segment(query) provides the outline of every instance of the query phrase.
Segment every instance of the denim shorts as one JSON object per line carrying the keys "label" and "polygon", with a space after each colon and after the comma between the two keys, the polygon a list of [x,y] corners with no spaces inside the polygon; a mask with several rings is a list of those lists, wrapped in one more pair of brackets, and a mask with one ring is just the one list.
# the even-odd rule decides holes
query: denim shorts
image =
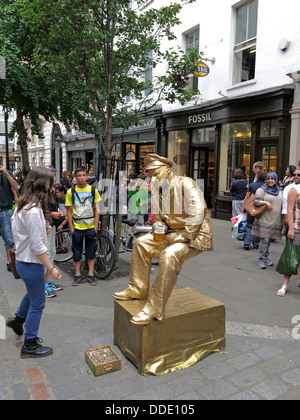
{"label": "denim shorts", "polygon": [[83,240],[85,240],[85,252],[87,260],[94,260],[97,247],[96,234],[94,228],[85,230],[74,229],[72,240],[73,261],[77,262],[81,260],[81,255],[83,251]]}
{"label": "denim shorts", "polygon": [[2,236],[4,241],[4,245],[5,247],[10,248],[14,247],[14,242],[12,232],[11,222],[11,218],[13,215],[13,210],[8,210],[6,211],[1,211],[0,214],[0,225],[2,229]]}

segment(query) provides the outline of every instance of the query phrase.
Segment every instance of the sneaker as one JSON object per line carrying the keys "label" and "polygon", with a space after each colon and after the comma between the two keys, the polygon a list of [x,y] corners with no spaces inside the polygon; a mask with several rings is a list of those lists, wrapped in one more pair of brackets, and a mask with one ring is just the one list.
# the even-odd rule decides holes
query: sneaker
{"label": "sneaker", "polygon": [[249,250],[250,246],[247,244],[245,244],[244,247],[245,250]]}
{"label": "sneaker", "polygon": [[56,283],[52,280],[51,279],[48,283],[48,285],[52,290],[53,291],[59,291],[63,289],[63,286]]}
{"label": "sneaker", "polygon": [[89,275],[88,278],[88,282],[90,285],[95,286],[97,285],[97,281],[96,281],[94,276]]}
{"label": "sneaker", "polygon": [[7,262],[7,271],[12,272],[11,265],[11,263],[9,262]]}
{"label": "sneaker", "polygon": [[258,264],[258,267],[261,269],[266,269],[266,265],[265,265],[264,261],[260,260]]}
{"label": "sneaker", "polygon": [[72,286],[74,287],[79,286],[79,284],[81,281],[81,275],[75,275],[72,282]]}
{"label": "sneaker", "polygon": [[266,266],[273,266],[273,262],[272,261],[271,262],[268,258],[264,261]]}
{"label": "sneaker", "polygon": [[48,285],[47,283],[45,289],[45,294],[47,298],[52,298],[56,296],[56,294]]}

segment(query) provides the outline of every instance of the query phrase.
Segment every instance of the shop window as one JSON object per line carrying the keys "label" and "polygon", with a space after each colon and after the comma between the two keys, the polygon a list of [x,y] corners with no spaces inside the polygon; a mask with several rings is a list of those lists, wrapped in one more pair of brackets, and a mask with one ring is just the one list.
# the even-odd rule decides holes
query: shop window
{"label": "shop window", "polygon": [[245,123],[228,124],[222,126],[221,135],[220,161],[219,176],[219,193],[228,193],[233,179],[232,175],[235,169],[242,168],[248,178],[250,171],[250,157],[251,135],[251,126],[250,122],[243,122]]}
{"label": "shop window", "polygon": [[236,25],[235,34],[234,57],[233,80],[233,84],[247,81],[255,78],[256,50],[257,22],[258,0],[251,0],[236,9]]}
{"label": "shop window", "polygon": [[264,138],[265,137],[270,137],[279,136],[279,121],[278,119],[274,119],[272,120],[265,120],[261,121],[260,128],[260,137]]}
{"label": "shop window", "polygon": [[173,162],[172,171],[177,175],[186,175],[186,170],[187,166],[186,163],[187,141],[187,131],[174,131],[169,133],[168,146],[168,159]]}

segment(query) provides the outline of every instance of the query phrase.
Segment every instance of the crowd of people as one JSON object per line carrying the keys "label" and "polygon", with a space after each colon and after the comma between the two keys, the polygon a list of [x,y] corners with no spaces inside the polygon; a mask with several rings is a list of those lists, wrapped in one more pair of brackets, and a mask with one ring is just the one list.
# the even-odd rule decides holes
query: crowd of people
{"label": "crowd of people", "polygon": [[[258,251],[258,268],[265,269],[269,266],[273,266],[274,262],[269,259],[269,251],[271,243],[277,240],[281,240],[282,236],[286,238],[286,243],[290,242],[294,245],[300,245],[300,159],[296,165],[288,165],[285,176],[283,180],[278,180],[278,175],[274,172],[265,173],[263,162],[255,162],[253,166],[254,181],[247,186],[247,182],[244,173],[243,169],[236,169],[233,174],[233,180],[230,191],[232,196],[232,218],[243,213],[247,213],[246,231],[244,241],[244,249],[249,250],[251,246]],[[253,194],[253,202],[256,207],[264,206],[265,208],[260,217],[256,217],[246,212],[244,207],[245,199],[247,199]],[[277,292],[278,296],[285,296],[288,284],[291,276],[284,275],[282,287]],[[296,285],[300,287],[300,269]]]}

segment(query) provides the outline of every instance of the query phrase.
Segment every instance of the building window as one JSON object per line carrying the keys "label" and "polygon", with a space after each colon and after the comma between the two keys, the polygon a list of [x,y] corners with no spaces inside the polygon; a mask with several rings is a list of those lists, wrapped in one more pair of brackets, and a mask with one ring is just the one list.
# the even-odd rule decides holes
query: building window
{"label": "building window", "polygon": [[236,25],[235,34],[234,57],[233,84],[234,84],[254,79],[255,75],[257,31],[257,22],[258,0],[251,0],[236,9]]}
{"label": "building window", "polygon": [[[198,29],[192,31],[185,35],[185,42],[186,52],[187,54],[189,50],[193,48],[197,50],[199,53],[199,45],[200,35],[199,28],[196,28]],[[194,90],[198,89],[198,82],[199,78],[195,75],[191,75],[189,76],[188,85],[188,89],[190,89]]]}
{"label": "building window", "polygon": [[277,155],[278,151],[277,150],[277,146],[273,145],[268,145],[270,146],[264,146],[262,149],[262,158],[261,160],[264,164],[264,170],[267,172],[276,172],[277,170]]}
{"label": "building window", "polygon": [[251,135],[251,126],[250,122],[244,122],[242,123],[227,124],[222,126],[221,135],[220,161],[219,178],[219,193],[229,192],[230,187],[233,179],[232,175],[235,169],[239,168],[243,169],[248,176],[250,172],[250,157]]}
{"label": "building window", "polygon": [[279,135],[279,121],[278,119],[274,119],[272,120],[265,120],[261,121],[260,130],[260,137],[264,138],[267,137],[278,137]]}
{"label": "building window", "polygon": [[144,90],[144,96],[147,96],[151,94],[153,90],[152,82],[153,74],[153,52],[151,49],[148,53],[147,62],[144,73],[144,80],[148,87]]}

